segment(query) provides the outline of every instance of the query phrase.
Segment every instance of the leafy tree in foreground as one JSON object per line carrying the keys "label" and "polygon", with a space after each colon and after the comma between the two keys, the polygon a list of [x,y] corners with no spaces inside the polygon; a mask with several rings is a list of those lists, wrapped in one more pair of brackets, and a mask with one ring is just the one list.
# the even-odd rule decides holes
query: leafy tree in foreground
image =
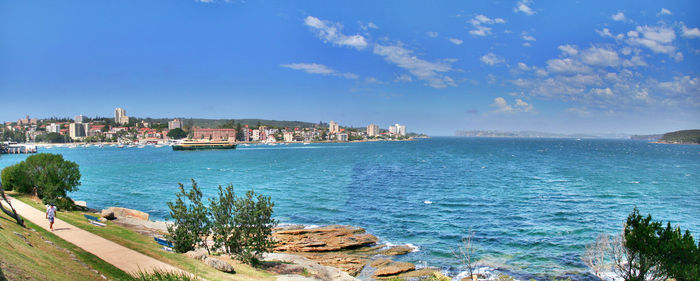
{"label": "leafy tree in foreground", "polygon": [[700,280],[700,244],[696,245],[695,241],[689,231],[682,233],[679,227],[672,228],[669,222],[665,229],[660,222],[653,221],[650,214],[643,218],[636,207],[628,217],[622,234],[617,236],[609,244],[607,236],[601,235],[594,245],[589,246],[583,258],[585,263],[596,273],[600,268],[604,268],[608,260],[612,261],[614,271],[622,278],[627,281],[644,281],[665,280],[672,278],[679,281],[692,280]]}
{"label": "leafy tree in foreground", "polygon": [[[68,192],[77,191],[81,176],[78,165],[75,162],[64,160],[62,155],[45,153],[30,156],[20,163],[5,168],[2,173],[4,185],[8,186],[17,192],[28,193],[43,199],[44,203],[51,202],[55,202],[61,198],[66,198]],[[58,207],[71,207],[67,205]]]}
{"label": "leafy tree in foreground", "polygon": [[[196,182],[192,179],[192,187],[189,192],[186,192],[182,183],[178,183],[180,191],[176,194],[176,201],[167,203],[171,210],[170,215],[175,220],[173,224],[168,225],[169,240],[173,242],[175,251],[180,253],[192,250],[197,246],[203,247],[210,253],[206,240],[209,234],[211,227],[211,223],[209,219],[209,211],[204,205],[201,199],[202,193]],[[185,203],[185,200],[189,201],[189,205]]]}
{"label": "leafy tree in foreground", "polygon": [[176,128],[171,130],[167,133],[168,138],[175,139],[181,139],[187,137],[187,133],[183,130],[180,128]]}
{"label": "leafy tree in foreground", "polygon": [[228,254],[234,254],[240,247],[235,231],[235,223],[234,219],[235,213],[235,201],[236,199],[233,186],[229,184],[225,189],[220,186],[218,188],[218,198],[210,198],[210,204],[212,219],[212,233],[214,241],[214,248],[221,249]]}
{"label": "leafy tree in foreground", "polygon": [[275,243],[272,237],[272,229],[277,225],[277,221],[272,218],[274,204],[269,197],[260,194],[256,194],[253,190],[249,190],[244,197],[236,198],[235,203],[235,214],[234,221],[235,235],[238,239],[239,249],[234,253],[240,261],[253,265],[258,264],[259,260],[258,258],[262,253],[270,251],[274,247]]}

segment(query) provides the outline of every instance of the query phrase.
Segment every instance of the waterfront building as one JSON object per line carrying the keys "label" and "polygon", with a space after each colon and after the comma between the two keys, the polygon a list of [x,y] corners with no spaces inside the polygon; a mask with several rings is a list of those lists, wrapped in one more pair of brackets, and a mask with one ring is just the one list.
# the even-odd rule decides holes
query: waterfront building
{"label": "waterfront building", "polygon": [[283,137],[283,138],[285,142],[293,142],[294,140],[294,133],[292,132],[284,132]]}
{"label": "waterfront building", "polygon": [[378,136],[379,134],[379,126],[374,124],[371,124],[367,126],[367,136],[371,137]]}
{"label": "waterfront building", "polygon": [[336,135],[336,139],[339,141],[348,141],[348,134],[346,133],[337,133]]}
{"label": "waterfront building", "polygon": [[247,142],[250,141],[250,135],[251,131],[248,126],[249,125],[244,125],[243,130],[243,141]]}
{"label": "waterfront building", "polygon": [[331,120],[329,124],[329,134],[332,134],[340,132],[338,123],[334,122],[336,121]]}
{"label": "waterfront building", "polygon": [[120,108],[116,108],[115,111],[115,118],[114,122],[121,125],[130,123],[129,122],[129,118],[126,114],[126,112],[124,109]]}
{"label": "waterfront building", "polygon": [[84,121],[85,117],[81,114],[82,115],[75,116],[74,119],[75,123],[84,123]]}
{"label": "waterfront building", "polygon": [[69,126],[69,136],[72,138],[81,138],[86,136],[89,129],[89,124],[83,123],[71,123]]}
{"label": "waterfront building", "polygon": [[46,129],[48,133],[60,133],[61,126],[60,125],[55,123],[50,123],[52,124],[48,125]]}
{"label": "waterfront building", "polygon": [[196,139],[222,140],[236,140],[236,129],[223,129],[201,128],[195,127],[194,129],[193,138]]}
{"label": "waterfront building", "polygon": [[25,119],[20,119],[17,121],[18,125],[22,126],[23,125],[29,125],[33,124],[36,125],[37,123],[37,119],[35,118],[33,119],[28,116],[27,114]]}
{"label": "waterfront building", "polygon": [[259,141],[260,139],[260,130],[258,129],[254,129],[253,128],[251,137],[252,141]]}
{"label": "waterfront building", "polygon": [[168,122],[168,129],[171,130],[177,128],[183,129],[182,128],[182,121],[178,119],[173,119],[173,120]]}

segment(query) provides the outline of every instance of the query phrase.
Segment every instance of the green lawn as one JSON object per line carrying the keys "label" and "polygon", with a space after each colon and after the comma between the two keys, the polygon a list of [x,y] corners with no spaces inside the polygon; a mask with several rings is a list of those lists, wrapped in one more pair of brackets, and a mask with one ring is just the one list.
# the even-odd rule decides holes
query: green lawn
{"label": "green lawn", "polygon": [[[69,212],[59,211],[56,217],[70,224],[95,234],[131,249],[182,269],[203,278],[210,280],[272,280],[276,279],[274,274],[243,264],[237,263],[233,264],[236,274],[223,273],[212,268],[202,262],[177,253],[164,251],[161,246],[154,241],[152,237],[148,237],[131,230],[108,221],[107,226],[102,227],[91,224],[86,220],[83,214],[93,214],[84,212],[74,211]],[[46,210],[40,202],[35,201],[31,198],[14,192],[11,196],[42,211]]]}
{"label": "green lawn", "polygon": [[[93,255],[58,237],[31,222],[25,222],[27,229],[17,225],[13,219],[0,211],[0,280],[103,280],[101,274],[112,280],[125,280],[131,277],[126,273]],[[26,241],[22,238],[14,233],[18,233],[26,238]]]}

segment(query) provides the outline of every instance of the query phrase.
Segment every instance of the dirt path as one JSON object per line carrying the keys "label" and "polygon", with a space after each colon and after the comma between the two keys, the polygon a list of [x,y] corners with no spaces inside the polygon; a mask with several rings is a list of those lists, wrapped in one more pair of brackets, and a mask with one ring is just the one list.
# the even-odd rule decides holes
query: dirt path
{"label": "dirt path", "polygon": [[[140,271],[150,272],[155,269],[167,271],[181,271],[180,269],[125,247],[67,223],[60,219],[60,212],[55,220],[53,233],[57,236],[77,246],[124,271],[130,274],[138,273]],[[20,201],[8,196],[15,210],[25,219],[45,229],[50,231],[48,220],[45,217],[45,213],[34,208]]]}

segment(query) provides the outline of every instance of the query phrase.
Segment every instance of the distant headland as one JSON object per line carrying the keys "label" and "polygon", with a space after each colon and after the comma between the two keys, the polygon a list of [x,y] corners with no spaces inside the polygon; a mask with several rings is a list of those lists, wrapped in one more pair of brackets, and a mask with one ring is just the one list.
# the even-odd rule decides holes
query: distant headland
{"label": "distant headland", "polygon": [[693,130],[682,130],[673,132],[665,133],[656,143],[671,144],[700,144],[700,129],[695,129]]}

